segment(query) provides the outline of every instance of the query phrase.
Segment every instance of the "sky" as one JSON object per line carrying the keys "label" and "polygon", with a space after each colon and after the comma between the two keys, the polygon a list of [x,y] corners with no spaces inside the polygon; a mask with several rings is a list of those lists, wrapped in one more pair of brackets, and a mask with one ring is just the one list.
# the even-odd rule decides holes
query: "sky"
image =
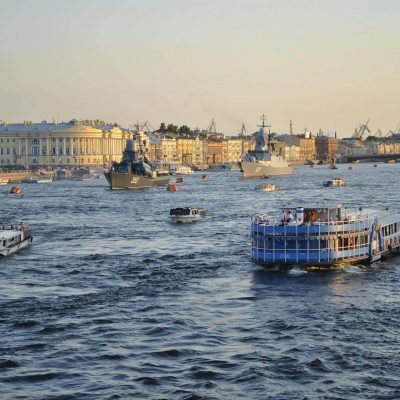
{"label": "sky", "polygon": [[369,119],[372,132],[394,130],[400,122],[400,1],[395,0],[75,0],[0,0],[0,120],[10,122],[82,119],[102,119],[128,126],[138,121],[148,121],[156,128],[163,122],[205,129],[214,118],[218,129],[228,135],[238,133],[243,122],[250,133],[255,130],[261,114],[266,114],[274,132],[288,132],[290,119],[295,132],[325,130],[337,131],[340,137],[352,135],[355,127]]}

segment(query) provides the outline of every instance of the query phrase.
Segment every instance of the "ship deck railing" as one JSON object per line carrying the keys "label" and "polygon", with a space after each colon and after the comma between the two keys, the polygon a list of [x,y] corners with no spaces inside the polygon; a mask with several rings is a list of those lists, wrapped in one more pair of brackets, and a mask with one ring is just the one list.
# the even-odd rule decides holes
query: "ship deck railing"
{"label": "ship deck railing", "polygon": [[[372,216],[362,215],[364,216],[354,216],[351,220],[343,221],[327,221],[299,224],[276,224],[277,218],[271,217],[257,217],[253,219],[252,230],[253,237],[252,256],[254,260],[266,263],[315,263],[319,264],[361,259],[368,256],[370,244],[370,233],[374,220]],[[288,248],[288,241],[292,241],[296,248]],[[272,243],[267,244],[267,239],[272,239]],[[342,237],[342,243],[338,241],[338,236]],[[345,245],[343,238],[348,241]],[[299,242],[303,241],[303,247]],[[364,239],[360,240],[361,235]]]}

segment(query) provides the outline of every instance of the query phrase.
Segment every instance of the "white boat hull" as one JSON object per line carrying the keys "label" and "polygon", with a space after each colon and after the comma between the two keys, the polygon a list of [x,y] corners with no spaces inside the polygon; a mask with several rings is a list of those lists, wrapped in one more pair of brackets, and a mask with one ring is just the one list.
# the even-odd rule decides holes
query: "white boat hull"
{"label": "white boat hull", "polygon": [[29,237],[19,243],[7,248],[1,248],[0,251],[0,256],[8,256],[17,252],[27,247],[31,244],[32,240],[32,237]]}
{"label": "white boat hull", "polygon": [[172,224],[173,223],[193,223],[201,220],[202,218],[202,217],[198,215],[193,216],[187,215],[189,216],[182,215],[180,216],[170,216]]}
{"label": "white boat hull", "polygon": [[243,175],[243,178],[268,177],[289,175],[294,172],[295,168],[291,166],[279,166],[277,167],[256,162],[242,161],[240,164]]}

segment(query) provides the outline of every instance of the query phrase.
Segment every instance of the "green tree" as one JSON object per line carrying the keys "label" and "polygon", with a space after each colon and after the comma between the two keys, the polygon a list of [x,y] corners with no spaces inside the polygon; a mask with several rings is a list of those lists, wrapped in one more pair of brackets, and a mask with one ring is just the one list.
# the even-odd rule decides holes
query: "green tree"
{"label": "green tree", "polygon": [[179,127],[179,134],[187,136],[191,134],[191,130],[188,126],[184,125],[183,125]]}
{"label": "green tree", "polygon": [[171,123],[167,126],[167,131],[171,133],[178,133],[178,126]]}

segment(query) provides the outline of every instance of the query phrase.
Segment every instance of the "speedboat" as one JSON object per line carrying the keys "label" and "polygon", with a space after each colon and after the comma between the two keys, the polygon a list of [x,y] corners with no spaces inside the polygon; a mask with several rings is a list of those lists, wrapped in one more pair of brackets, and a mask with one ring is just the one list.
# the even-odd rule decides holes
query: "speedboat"
{"label": "speedboat", "polygon": [[4,226],[0,226],[0,256],[7,256],[12,254],[28,246],[32,242],[32,238],[29,227],[25,224],[21,223],[20,225],[14,225],[9,228],[5,228]]}
{"label": "speedboat", "polygon": [[192,223],[200,220],[204,218],[206,214],[203,208],[195,207],[184,207],[178,208],[170,209],[170,216],[171,222],[176,223]]}
{"label": "speedboat", "polygon": [[347,185],[345,180],[341,178],[333,178],[329,180],[324,182],[323,185],[325,187],[338,187],[345,186]]}
{"label": "speedboat", "polygon": [[256,190],[260,190],[266,192],[272,192],[276,190],[277,188],[275,184],[264,184],[256,186]]}

